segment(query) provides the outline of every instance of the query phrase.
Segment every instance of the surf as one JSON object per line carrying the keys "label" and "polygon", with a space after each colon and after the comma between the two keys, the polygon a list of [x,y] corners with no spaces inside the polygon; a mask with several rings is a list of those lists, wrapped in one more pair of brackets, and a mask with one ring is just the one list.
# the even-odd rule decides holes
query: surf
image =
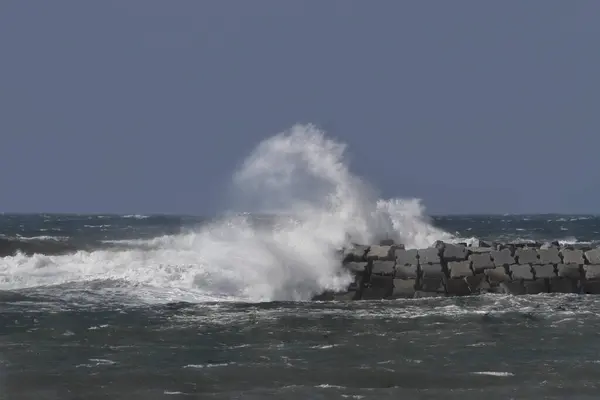
{"label": "surf", "polygon": [[[16,290],[93,282],[105,282],[104,288],[125,290],[145,301],[296,301],[309,300],[312,296],[325,290],[343,290],[352,278],[340,268],[338,250],[353,243],[372,243],[387,237],[410,248],[428,247],[437,240],[454,240],[452,235],[432,225],[420,199],[380,199],[376,189],[351,172],[346,145],[327,136],[325,132],[313,125],[298,124],[259,143],[242,163],[231,179],[230,208],[224,216],[191,231],[139,241],[135,248],[80,251],[65,255],[18,254],[0,259],[0,290]],[[268,223],[261,223],[256,215],[268,216]]]}

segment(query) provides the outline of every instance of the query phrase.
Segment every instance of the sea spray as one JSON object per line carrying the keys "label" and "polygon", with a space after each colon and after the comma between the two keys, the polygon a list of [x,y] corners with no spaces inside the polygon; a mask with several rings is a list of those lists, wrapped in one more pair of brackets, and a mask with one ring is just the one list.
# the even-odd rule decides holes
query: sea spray
{"label": "sea spray", "polygon": [[438,239],[451,240],[453,236],[432,226],[425,216],[423,207],[419,200],[381,200],[367,183],[351,173],[345,158],[346,146],[327,137],[324,132],[311,125],[296,125],[289,130],[267,139],[259,144],[243,163],[233,178],[234,197],[238,204],[268,216],[268,223],[258,223],[256,215],[245,213],[231,214],[191,232],[161,237],[138,243],[146,245],[135,248],[86,252],[57,256],[36,255],[32,256],[17,255],[0,259],[0,290],[27,288],[77,286],[94,283],[94,288],[117,289],[144,301],[242,301],[305,300],[324,290],[343,290],[351,278],[341,270],[337,250],[353,242],[370,243],[384,237],[393,239],[409,248],[429,246]]}

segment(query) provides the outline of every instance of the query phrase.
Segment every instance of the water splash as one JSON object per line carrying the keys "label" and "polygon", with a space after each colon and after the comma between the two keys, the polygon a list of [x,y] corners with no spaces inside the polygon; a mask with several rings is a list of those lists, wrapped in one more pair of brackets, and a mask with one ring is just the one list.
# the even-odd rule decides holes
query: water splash
{"label": "water splash", "polygon": [[115,282],[137,296],[157,301],[190,300],[194,301],[221,300],[265,301],[270,300],[306,300],[326,289],[336,290],[346,288],[351,278],[340,269],[336,251],[351,242],[370,243],[384,237],[393,239],[409,248],[429,246],[437,240],[453,240],[451,235],[430,225],[419,199],[378,200],[375,190],[351,172],[345,158],[346,146],[327,137],[324,132],[311,125],[297,125],[260,143],[233,176],[234,196],[238,204],[270,216],[267,223],[260,223],[250,214],[235,214],[207,225],[197,231],[143,241],[146,246],[129,250],[84,252],[61,256],[18,256],[0,259],[0,290],[86,282],[103,282],[114,290]]}

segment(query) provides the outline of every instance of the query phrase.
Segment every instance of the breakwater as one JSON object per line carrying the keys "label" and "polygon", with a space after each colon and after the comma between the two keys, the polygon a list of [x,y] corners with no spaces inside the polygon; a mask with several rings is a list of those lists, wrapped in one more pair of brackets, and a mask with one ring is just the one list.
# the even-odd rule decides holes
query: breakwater
{"label": "breakwater", "polygon": [[567,293],[600,294],[600,249],[582,245],[561,246],[557,243],[497,243],[480,241],[478,246],[438,242],[430,248],[418,249],[406,249],[401,245],[385,240],[377,245],[356,245],[340,252],[343,267],[354,275],[354,280],[345,292],[338,293],[328,292],[316,296],[314,300],[363,300],[472,295],[486,293],[500,293],[517,295],[547,293]]}

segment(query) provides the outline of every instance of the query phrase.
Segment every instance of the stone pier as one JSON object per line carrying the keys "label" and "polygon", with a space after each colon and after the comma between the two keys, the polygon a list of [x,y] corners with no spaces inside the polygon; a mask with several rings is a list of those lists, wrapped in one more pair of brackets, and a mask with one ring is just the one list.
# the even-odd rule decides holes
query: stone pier
{"label": "stone pier", "polygon": [[557,243],[499,243],[480,241],[477,246],[439,242],[430,248],[418,249],[405,249],[403,245],[386,240],[377,245],[356,245],[341,252],[341,262],[344,268],[352,273],[354,280],[345,292],[337,293],[323,293],[313,299],[318,300],[364,300],[476,295],[484,293],[497,293],[518,295],[548,293],[600,294],[600,248],[579,245],[561,246]]}

